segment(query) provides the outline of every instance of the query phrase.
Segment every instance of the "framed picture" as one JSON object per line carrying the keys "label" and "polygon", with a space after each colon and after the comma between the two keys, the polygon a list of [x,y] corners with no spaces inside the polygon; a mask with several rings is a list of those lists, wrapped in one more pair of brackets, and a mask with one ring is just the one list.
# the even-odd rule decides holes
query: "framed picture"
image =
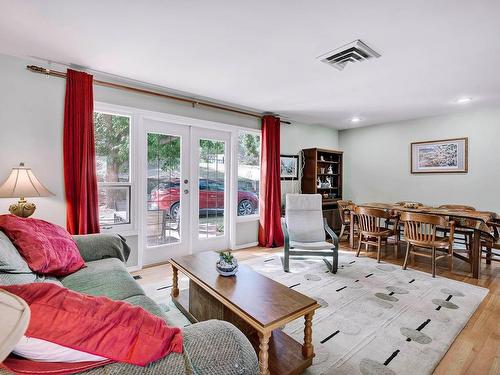
{"label": "framed picture", "polygon": [[455,138],[457,139],[438,140],[434,141],[416,142],[411,143],[411,174],[424,173],[468,173],[468,138]]}
{"label": "framed picture", "polygon": [[298,155],[280,155],[280,175],[282,180],[298,180],[298,159],[299,161]]}

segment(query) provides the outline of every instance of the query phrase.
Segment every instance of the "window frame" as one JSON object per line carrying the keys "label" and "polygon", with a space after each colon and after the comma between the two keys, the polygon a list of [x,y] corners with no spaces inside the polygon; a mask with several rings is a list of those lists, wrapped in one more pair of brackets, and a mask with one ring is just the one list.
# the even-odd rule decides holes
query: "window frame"
{"label": "window frame", "polygon": [[[238,158],[239,152],[239,138],[241,134],[247,134],[256,135],[260,137],[259,157],[259,175],[261,170],[261,166],[262,138],[261,131],[257,129],[245,129],[239,128],[236,132],[236,150],[235,154],[236,160],[236,174],[235,178],[236,182],[236,196],[235,211],[236,223],[256,221],[260,220],[260,207],[257,207],[257,212],[253,214],[249,215],[242,216],[238,215],[238,202],[239,182],[238,184],[239,177],[238,173],[239,169],[239,162]],[[258,200],[260,203],[260,175],[259,178],[259,193]]]}
{"label": "window frame", "polygon": [[136,190],[137,156],[138,151],[136,146],[137,140],[137,117],[134,112],[125,110],[122,108],[115,108],[114,106],[101,103],[94,103],[94,113],[96,112],[111,115],[128,117],[130,119],[129,126],[129,182],[101,182],[97,181],[98,190],[101,187],[128,187],[129,191],[129,223],[104,224],[100,225],[100,233],[119,234],[125,236],[132,236],[138,234],[138,225],[136,216],[137,206]]}

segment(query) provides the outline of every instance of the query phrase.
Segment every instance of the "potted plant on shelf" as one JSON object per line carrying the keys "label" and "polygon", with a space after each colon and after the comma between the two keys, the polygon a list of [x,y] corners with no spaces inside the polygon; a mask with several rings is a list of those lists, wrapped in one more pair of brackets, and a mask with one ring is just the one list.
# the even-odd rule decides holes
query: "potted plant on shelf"
{"label": "potted plant on shelf", "polygon": [[218,272],[221,276],[231,276],[237,273],[238,267],[237,259],[230,253],[232,252],[228,250],[219,252],[219,258],[216,264],[216,268]]}

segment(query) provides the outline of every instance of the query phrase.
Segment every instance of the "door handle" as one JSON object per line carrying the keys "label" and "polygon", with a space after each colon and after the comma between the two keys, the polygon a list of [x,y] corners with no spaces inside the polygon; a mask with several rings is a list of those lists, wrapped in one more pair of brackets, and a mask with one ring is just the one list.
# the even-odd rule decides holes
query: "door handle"
{"label": "door handle", "polygon": [[189,192],[188,188],[187,190],[186,188],[183,192],[185,193],[183,194],[188,194]]}

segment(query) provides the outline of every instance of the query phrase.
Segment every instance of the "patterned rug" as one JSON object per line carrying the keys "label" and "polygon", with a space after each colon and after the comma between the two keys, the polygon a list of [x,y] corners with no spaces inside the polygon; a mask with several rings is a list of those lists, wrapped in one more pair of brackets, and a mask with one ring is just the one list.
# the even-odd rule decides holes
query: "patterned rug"
{"label": "patterned rug", "polygon": [[[487,294],[487,289],[437,276],[434,280],[430,274],[410,269],[403,271],[401,267],[361,256],[357,258],[351,253],[339,253],[339,270],[335,275],[328,272],[325,264],[321,258],[292,258],[290,274],[282,271],[280,255],[265,255],[242,262],[264,275],[317,300],[321,306],[315,313],[313,321],[313,340],[316,356],[311,367],[304,374],[324,375],[343,374],[383,375],[388,374],[431,374],[454,340]],[[180,327],[190,324],[170,300],[170,285],[149,284],[143,286],[147,294],[167,311],[169,323]],[[303,341],[303,319],[299,319],[286,325],[283,330],[299,342]],[[180,276],[179,281],[180,290],[188,287],[188,278]]]}
{"label": "patterned rug", "polygon": [[[410,269],[404,270],[399,266],[385,263],[378,263],[373,259],[346,253],[339,253],[339,270],[335,275],[328,272],[322,258],[292,259],[290,273],[283,272],[279,255],[263,256],[244,262],[260,273],[317,300],[321,307],[316,311],[313,321],[313,342],[316,355],[313,364],[304,374],[413,374],[431,374],[454,340],[487,294],[487,289],[437,276],[434,280],[430,274]],[[288,324],[283,330],[299,342],[303,341],[303,319]]]}

